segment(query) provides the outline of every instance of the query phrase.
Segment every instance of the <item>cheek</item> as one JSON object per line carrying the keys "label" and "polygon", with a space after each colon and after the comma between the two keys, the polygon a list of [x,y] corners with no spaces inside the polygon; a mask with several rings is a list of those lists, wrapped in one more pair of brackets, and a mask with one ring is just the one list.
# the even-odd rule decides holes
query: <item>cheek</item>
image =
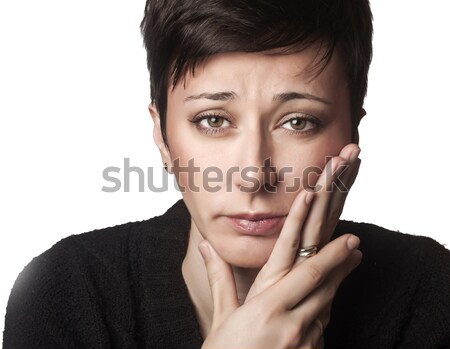
{"label": "cheek", "polygon": [[[279,172],[283,185],[288,192],[292,191],[292,188],[298,189],[303,188],[311,188],[314,186],[327,163],[333,157],[338,156],[340,152],[346,145],[350,143],[349,138],[350,136],[346,134],[338,134],[334,133],[325,135],[308,144],[284,146],[277,151],[278,155],[274,157],[277,161],[276,167]],[[285,169],[280,171],[283,167]]]}
{"label": "cheek", "polygon": [[303,188],[311,188],[315,183],[323,167],[323,158],[325,157],[326,151],[317,149],[317,147],[302,147],[301,151],[294,151],[297,149],[290,149],[290,151],[284,152],[283,156],[278,156],[277,166],[279,185],[284,193],[297,192]]}

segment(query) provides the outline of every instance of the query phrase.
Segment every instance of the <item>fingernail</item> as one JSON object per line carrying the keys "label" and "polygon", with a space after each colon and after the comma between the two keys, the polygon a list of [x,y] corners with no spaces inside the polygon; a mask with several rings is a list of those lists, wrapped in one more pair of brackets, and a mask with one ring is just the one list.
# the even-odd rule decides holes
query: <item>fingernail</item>
{"label": "fingernail", "polygon": [[205,262],[209,261],[211,258],[211,251],[209,245],[209,243],[205,241],[202,241],[198,246],[200,253]]}
{"label": "fingernail", "polygon": [[359,147],[353,151],[350,157],[351,161],[352,161],[356,160],[359,155],[361,151],[361,150]]}
{"label": "fingernail", "polygon": [[336,161],[334,161],[336,162],[332,164],[331,169],[331,170],[333,174],[337,172],[336,171],[341,167],[342,162]]}
{"label": "fingernail", "polygon": [[308,190],[305,196],[305,200],[306,204],[310,204],[314,196],[314,192]]}
{"label": "fingernail", "polygon": [[353,235],[352,235],[348,238],[347,242],[347,246],[350,251],[354,250],[355,249],[359,246],[360,241],[359,238]]}

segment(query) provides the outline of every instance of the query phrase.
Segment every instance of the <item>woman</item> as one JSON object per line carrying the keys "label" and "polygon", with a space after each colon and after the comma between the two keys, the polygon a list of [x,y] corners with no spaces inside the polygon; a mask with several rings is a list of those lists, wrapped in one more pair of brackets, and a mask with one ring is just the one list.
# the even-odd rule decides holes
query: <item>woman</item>
{"label": "woman", "polygon": [[142,27],[151,75],[152,101],[149,109],[155,124],[154,137],[167,171],[175,175],[184,197],[162,216],[67,238],[33,261],[19,277],[9,301],[4,338],[4,348],[318,348],[445,348],[449,346],[449,252],[430,239],[411,237],[368,224],[339,221],[346,196],[359,171],[358,123],[365,113],[363,107],[370,61],[372,28],[369,5],[364,1],[321,1],[255,2],[235,1],[148,1]]}

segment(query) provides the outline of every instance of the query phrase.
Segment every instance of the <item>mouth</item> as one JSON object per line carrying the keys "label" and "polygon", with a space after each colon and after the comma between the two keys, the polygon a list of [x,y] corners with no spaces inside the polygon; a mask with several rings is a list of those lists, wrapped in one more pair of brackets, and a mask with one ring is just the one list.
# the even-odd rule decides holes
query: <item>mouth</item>
{"label": "mouth", "polygon": [[263,214],[244,214],[240,215],[225,216],[234,229],[242,234],[247,235],[264,236],[268,236],[280,231],[283,224],[287,216],[278,216]]}

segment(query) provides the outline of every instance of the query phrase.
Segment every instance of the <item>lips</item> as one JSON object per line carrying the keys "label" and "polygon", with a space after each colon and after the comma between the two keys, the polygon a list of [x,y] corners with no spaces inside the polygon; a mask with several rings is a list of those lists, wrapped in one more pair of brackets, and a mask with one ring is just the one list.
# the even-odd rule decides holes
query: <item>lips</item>
{"label": "lips", "polygon": [[280,230],[285,220],[286,216],[276,216],[264,214],[244,214],[240,215],[235,215],[226,217],[232,226],[241,233],[247,235],[253,235],[266,236],[274,234]]}

